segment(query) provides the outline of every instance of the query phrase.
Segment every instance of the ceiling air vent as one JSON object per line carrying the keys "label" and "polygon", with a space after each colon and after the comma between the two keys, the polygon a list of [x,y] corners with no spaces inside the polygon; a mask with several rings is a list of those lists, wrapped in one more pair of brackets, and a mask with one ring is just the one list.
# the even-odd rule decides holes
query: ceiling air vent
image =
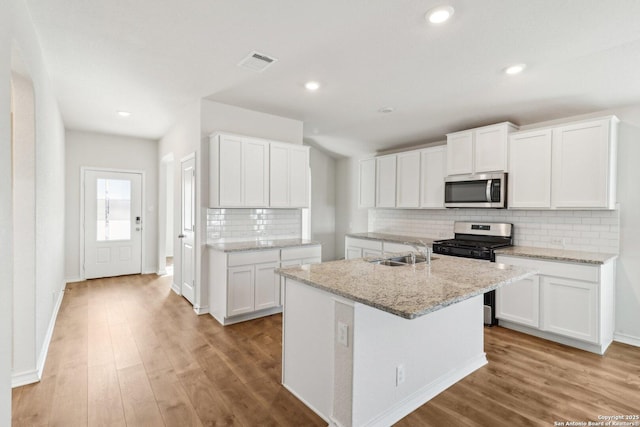
{"label": "ceiling air vent", "polygon": [[243,68],[251,70],[257,72],[261,72],[277,61],[277,59],[263,54],[255,51],[254,51],[237,64]]}

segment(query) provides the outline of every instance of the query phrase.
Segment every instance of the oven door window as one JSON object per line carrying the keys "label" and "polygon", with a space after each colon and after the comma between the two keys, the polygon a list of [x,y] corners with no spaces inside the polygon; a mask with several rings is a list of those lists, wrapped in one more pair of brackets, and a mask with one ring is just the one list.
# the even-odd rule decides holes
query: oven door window
{"label": "oven door window", "polygon": [[445,182],[445,203],[478,203],[487,202],[487,180],[476,180],[472,181]]}

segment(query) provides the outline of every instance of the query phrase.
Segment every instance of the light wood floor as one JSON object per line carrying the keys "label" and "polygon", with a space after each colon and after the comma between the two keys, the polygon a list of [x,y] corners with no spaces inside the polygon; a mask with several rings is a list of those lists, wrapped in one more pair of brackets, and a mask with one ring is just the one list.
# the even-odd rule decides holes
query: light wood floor
{"label": "light wood floor", "polygon": [[[326,424],[280,385],[281,316],[274,316],[223,328],[208,315],[196,316],[187,302],[170,290],[170,278],[147,275],[95,280],[69,285],[59,314],[42,382],[13,390],[13,426],[201,426],[228,425],[251,426],[313,426]],[[399,422],[398,426],[502,426],[553,425],[554,421],[580,421],[597,420],[598,415],[640,414],[640,348],[614,343],[603,357],[558,345],[501,328],[484,329],[489,364],[447,390]]]}

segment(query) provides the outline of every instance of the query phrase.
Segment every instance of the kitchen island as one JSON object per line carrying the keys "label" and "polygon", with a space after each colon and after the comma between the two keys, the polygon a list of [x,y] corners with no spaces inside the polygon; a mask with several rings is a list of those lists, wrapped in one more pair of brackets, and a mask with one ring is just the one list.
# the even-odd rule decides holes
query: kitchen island
{"label": "kitchen island", "polygon": [[285,279],[283,330],[283,385],[332,426],[388,426],[405,416],[453,384],[487,363],[483,343],[483,293],[536,274],[533,270],[482,261],[435,255],[430,266],[425,263],[392,267],[374,263],[372,258],[337,261],[278,270]]}

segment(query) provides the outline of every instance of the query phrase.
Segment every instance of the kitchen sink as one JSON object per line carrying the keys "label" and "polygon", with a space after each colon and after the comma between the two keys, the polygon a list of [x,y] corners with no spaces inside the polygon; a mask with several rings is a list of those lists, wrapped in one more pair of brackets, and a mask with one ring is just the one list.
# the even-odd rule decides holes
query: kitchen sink
{"label": "kitchen sink", "polygon": [[[395,267],[398,266],[404,266],[413,264],[410,255],[403,256],[393,257],[385,259],[377,259],[369,262],[375,264]],[[415,263],[418,264],[426,262],[428,260],[424,256],[416,255],[415,259]],[[431,256],[431,260],[438,259]]]}

